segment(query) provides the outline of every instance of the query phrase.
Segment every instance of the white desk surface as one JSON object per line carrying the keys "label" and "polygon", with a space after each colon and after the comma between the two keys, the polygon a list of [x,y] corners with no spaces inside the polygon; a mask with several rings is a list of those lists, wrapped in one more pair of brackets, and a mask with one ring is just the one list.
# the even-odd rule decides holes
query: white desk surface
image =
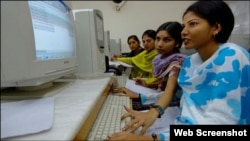
{"label": "white desk surface", "polygon": [[107,86],[112,80],[111,76],[110,77],[102,78],[86,80],[78,79],[70,83],[62,89],[56,92],[57,94],[52,95],[55,99],[55,109],[54,122],[52,128],[49,130],[34,134],[15,137],[9,138],[3,140],[20,140],[24,141],[45,140],[55,140],[66,141],[73,140],[75,136],[88,116],[91,111],[91,107],[94,106],[98,98],[102,93]]}

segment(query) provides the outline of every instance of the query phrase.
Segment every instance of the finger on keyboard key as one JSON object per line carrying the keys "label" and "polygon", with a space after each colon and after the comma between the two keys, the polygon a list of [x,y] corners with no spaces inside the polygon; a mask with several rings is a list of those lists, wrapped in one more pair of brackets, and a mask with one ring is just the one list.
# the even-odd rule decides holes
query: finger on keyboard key
{"label": "finger on keyboard key", "polygon": [[128,119],[122,121],[120,120],[123,114],[127,112],[126,111],[123,106],[124,105],[128,105],[127,107],[131,108],[129,97],[113,95],[111,94],[109,95],[108,95],[102,106],[101,110],[100,110],[95,122],[94,125],[91,130],[91,134],[88,136],[88,140],[92,140],[90,141],[97,140],[103,140],[107,138],[108,134],[112,134],[117,132],[121,132],[123,127],[130,121],[130,118],[126,118]]}

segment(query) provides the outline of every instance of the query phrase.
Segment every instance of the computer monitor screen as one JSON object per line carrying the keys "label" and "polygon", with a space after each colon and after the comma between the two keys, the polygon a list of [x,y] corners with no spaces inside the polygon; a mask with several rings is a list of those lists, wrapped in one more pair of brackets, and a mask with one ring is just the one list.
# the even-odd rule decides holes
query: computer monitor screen
{"label": "computer monitor screen", "polygon": [[1,1],[1,75],[1,87],[13,87],[32,86],[36,86],[53,81],[63,76],[75,73],[77,65],[75,35],[74,31],[72,13],[67,4],[60,0],[58,1]]}
{"label": "computer monitor screen", "polygon": [[73,37],[74,39],[74,34],[72,25],[68,10],[63,4],[53,1],[46,2],[46,1],[41,2],[33,1],[28,1],[29,6],[31,14],[33,28],[34,30],[34,34],[36,53],[36,59],[39,60],[55,59],[60,58],[70,57],[74,56],[75,50],[71,47],[74,43]]}

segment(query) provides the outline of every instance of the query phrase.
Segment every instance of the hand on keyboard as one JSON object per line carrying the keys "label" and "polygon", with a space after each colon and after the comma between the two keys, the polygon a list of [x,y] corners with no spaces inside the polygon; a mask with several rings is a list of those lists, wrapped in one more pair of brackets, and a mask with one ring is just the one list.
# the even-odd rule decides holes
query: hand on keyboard
{"label": "hand on keyboard", "polygon": [[93,141],[97,140],[95,141],[105,140],[109,134],[112,134],[117,132],[121,132],[123,127],[130,121],[130,118],[128,118],[124,120],[121,121],[121,117],[126,111],[123,107],[124,105],[128,107],[132,107],[130,105],[130,101],[129,97],[124,96],[108,95],[98,115],[94,124],[88,137],[88,140]]}
{"label": "hand on keyboard", "polygon": [[115,89],[111,92],[113,92],[113,94],[117,94],[117,93],[121,95],[121,93],[124,93],[125,96],[132,98],[139,98],[139,94],[137,94],[128,89],[124,87],[122,87],[120,88]]}
{"label": "hand on keyboard", "polygon": [[117,89],[113,89],[112,92],[113,95],[122,96],[126,96],[126,94],[123,90],[123,88],[115,88]]}
{"label": "hand on keyboard", "polygon": [[113,93],[114,95],[119,96],[126,96],[126,94],[124,93]]}
{"label": "hand on keyboard", "polygon": [[116,88],[112,90],[112,93],[124,93],[123,87],[119,87],[121,88]]}
{"label": "hand on keyboard", "polygon": [[154,110],[150,110],[146,112],[142,112],[133,110],[125,106],[123,107],[126,109],[127,113],[123,114],[124,115],[120,118],[123,120],[129,117],[133,118],[131,119],[129,123],[124,126],[123,131],[134,132],[139,128],[142,127],[140,134],[141,135],[143,135],[147,130],[155,121],[156,120],[158,115],[157,114],[153,114],[150,112],[158,112]]}

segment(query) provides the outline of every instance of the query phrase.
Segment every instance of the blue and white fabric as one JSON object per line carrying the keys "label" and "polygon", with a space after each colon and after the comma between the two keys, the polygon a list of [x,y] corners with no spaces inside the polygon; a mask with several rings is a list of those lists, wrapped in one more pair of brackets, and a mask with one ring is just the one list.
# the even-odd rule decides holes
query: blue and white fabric
{"label": "blue and white fabric", "polygon": [[[250,124],[250,62],[249,64],[250,57],[249,53],[244,48],[233,43],[226,43],[220,45],[218,49],[209,59],[204,62],[201,59],[198,53],[193,54],[186,59],[179,74],[178,81],[179,84],[182,89],[183,93],[181,100],[180,111],[180,115],[176,119],[175,124],[183,124],[187,125],[198,124]],[[164,132],[160,134],[161,140],[169,140],[169,132]]]}

